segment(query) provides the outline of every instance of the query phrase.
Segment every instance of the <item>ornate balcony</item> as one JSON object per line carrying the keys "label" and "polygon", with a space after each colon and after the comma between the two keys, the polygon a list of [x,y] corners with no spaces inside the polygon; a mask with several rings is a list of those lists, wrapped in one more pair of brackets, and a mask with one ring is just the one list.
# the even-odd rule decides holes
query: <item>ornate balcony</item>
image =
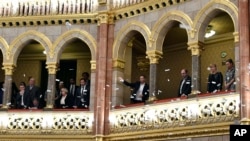
{"label": "ornate balcony", "polygon": [[[117,140],[126,140],[131,139],[132,134],[134,138],[139,137],[143,138],[147,136],[150,137],[155,137],[160,136],[164,138],[174,138],[182,135],[183,139],[187,136],[198,135],[209,133],[210,134],[225,133],[229,132],[229,125],[232,124],[239,119],[239,94],[231,93],[224,93],[226,94],[207,95],[199,96],[194,98],[186,99],[181,99],[177,98],[166,100],[158,101],[154,104],[150,105],[144,105],[133,107],[120,106],[119,109],[115,109],[110,112],[110,122],[111,141],[113,137]],[[150,135],[148,134],[141,134],[149,131],[156,132]],[[120,136],[125,134],[126,132],[126,136]],[[136,132],[141,133],[136,135]]]}
{"label": "ornate balcony", "polygon": [[[134,105],[129,105],[125,106],[123,105],[116,107],[110,111],[109,122],[110,120],[110,135],[106,136],[110,140],[130,140],[134,138],[154,137],[159,136],[166,138],[174,138],[181,135],[182,137],[195,135],[210,134],[228,134],[229,130],[229,125],[232,124],[239,119],[239,107],[240,103],[239,98],[239,94],[233,93],[225,93],[221,94],[207,94],[188,99],[182,99],[176,98],[158,101],[153,104],[147,105],[140,104]],[[93,112],[78,110],[74,110],[58,110],[52,111],[30,110],[17,110],[1,111],[0,116],[0,134],[7,137],[11,135],[45,135],[78,135],[85,136],[85,138],[90,138],[93,131],[92,125],[93,121]],[[141,136],[141,133],[145,133],[149,131],[152,132]],[[125,134],[128,136],[121,136],[121,134]]]}

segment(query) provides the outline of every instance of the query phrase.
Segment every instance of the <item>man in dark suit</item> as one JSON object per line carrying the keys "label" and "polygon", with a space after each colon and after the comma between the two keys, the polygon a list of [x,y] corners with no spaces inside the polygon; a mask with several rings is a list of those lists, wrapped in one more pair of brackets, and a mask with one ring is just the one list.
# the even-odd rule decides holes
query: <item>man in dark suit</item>
{"label": "man in dark suit", "polygon": [[71,78],[70,80],[70,84],[68,88],[69,92],[69,95],[71,95],[73,99],[73,103],[75,104],[76,97],[76,93],[78,86],[76,86],[75,79]]}
{"label": "man in dark suit", "polygon": [[83,72],[82,74],[82,78],[86,80],[86,86],[87,84],[89,88],[91,83],[89,77],[90,76],[88,72]]}
{"label": "man in dark suit", "polygon": [[133,87],[133,94],[132,92],[130,99],[131,97],[131,102],[134,103],[141,103],[146,101],[147,99],[148,101],[149,95],[149,86],[146,82],[145,76],[143,75],[141,75],[139,81],[137,81],[134,83],[130,83],[124,80],[123,78],[119,77],[120,81],[124,83],[126,85],[131,87],[132,89]]}
{"label": "man in dark suit", "polygon": [[178,91],[178,97],[187,97],[189,93],[190,95],[191,91],[191,78],[188,74],[188,73],[187,69],[182,69],[181,72],[182,80],[180,81],[180,85]]}
{"label": "man in dark suit", "polygon": [[87,86],[87,79],[86,81],[83,77],[81,80],[80,78],[80,85],[77,89],[76,94],[76,103],[74,107],[77,108],[87,108],[89,107],[90,95],[90,88],[88,84]]}
{"label": "man in dark suit", "polygon": [[27,94],[27,98],[26,100],[28,105],[26,106],[29,107],[34,107],[33,102],[34,99],[37,99],[40,103],[42,95],[39,87],[35,85],[35,79],[32,77],[30,77],[29,80],[29,84],[25,89],[25,93]]}

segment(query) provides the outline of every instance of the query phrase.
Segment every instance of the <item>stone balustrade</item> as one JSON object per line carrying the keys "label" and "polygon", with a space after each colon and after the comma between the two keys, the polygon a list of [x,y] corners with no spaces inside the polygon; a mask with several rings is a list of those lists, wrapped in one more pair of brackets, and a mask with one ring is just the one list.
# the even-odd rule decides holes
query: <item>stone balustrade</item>
{"label": "stone balustrade", "polygon": [[98,1],[96,0],[2,0],[0,4],[0,17],[17,16],[28,16],[49,15],[62,15],[75,14],[92,13],[96,12],[98,5]]}
{"label": "stone balustrade", "polygon": [[0,134],[26,134],[30,135],[39,134],[46,134],[44,133],[53,134],[64,134],[62,135],[69,134],[67,135],[74,134],[88,134],[92,132],[93,113],[91,113],[87,111],[47,111],[34,110],[32,111],[20,110],[18,111],[7,111],[9,112],[2,111],[0,114]]}
{"label": "stone balustrade", "polygon": [[231,93],[224,94],[214,95],[203,97],[199,97],[188,99],[183,100],[178,98],[174,100],[167,102],[149,105],[123,108],[119,109],[114,109],[110,113],[110,123],[111,133],[118,133],[140,131],[145,131],[149,129],[163,129],[174,128],[198,125],[206,125],[218,123],[228,122],[232,122],[239,117],[239,94]]}
{"label": "stone balustrade", "polygon": [[[154,104],[146,105],[140,104],[136,106],[127,107],[121,104],[119,108],[116,107],[110,110],[110,134],[117,134],[126,132],[126,133],[151,130],[160,129],[166,129],[188,127],[203,125],[211,126],[217,124],[230,122],[231,123],[239,119],[240,95],[235,93],[227,93],[223,94],[220,94],[208,96],[191,98],[189,99],[182,99],[176,98],[169,101],[159,101]],[[56,111],[28,110],[18,110],[0,111],[0,135],[4,134],[8,135],[13,134],[26,134],[30,135],[53,134],[64,134],[62,135],[70,134],[87,135],[93,132],[92,124],[93,124],[93,111],[86,111],[69,109],[67,110]]]}

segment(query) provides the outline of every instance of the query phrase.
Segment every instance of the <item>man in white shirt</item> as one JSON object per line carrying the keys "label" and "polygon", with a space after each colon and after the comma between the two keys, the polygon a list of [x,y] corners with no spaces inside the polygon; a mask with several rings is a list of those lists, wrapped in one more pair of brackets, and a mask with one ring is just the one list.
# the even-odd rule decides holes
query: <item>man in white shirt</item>
{"label": "man in white shirt", "polygon": [[130,99],[131,97],[131,102],[134,103],[141,103],[146,101],[147,99],[148,101],[149,93],[149,86],[146,82],[145,76],[143,75],[141,75],[139,81],[137,81],[134,83],[130,83],[124,80],[123,78],[119,77],[120,82],[122,82],[126,85],[131,87],[132,89],[133,87],[133,94],[132,92]]}
{"label": "man in white shirt", "polygon": [[74,107],[75,108],[87,108],[89,107],[90,95],[90,88],[88,84],[87,86],[86,80],[82,78],[80,81],[80,85],[77,89],[76,94],[76,101]]}

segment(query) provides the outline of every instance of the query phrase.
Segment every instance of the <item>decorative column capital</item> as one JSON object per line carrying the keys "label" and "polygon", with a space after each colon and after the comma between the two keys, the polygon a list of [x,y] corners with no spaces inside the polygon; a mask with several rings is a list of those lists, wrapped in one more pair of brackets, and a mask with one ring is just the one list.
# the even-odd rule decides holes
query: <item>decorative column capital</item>
{"label": "decorative column capital", "polygon": [[188,42],[188,50],[192,50],[191,51],[192,56],[200,56],[202,49],[201,48],[203,45],[203,43],[198,41],[193,41],[195,42]]}
{"label": "decorative column capital", "polygon": [[237,43],[239,42],[239,32],[235,32],[233,33],[234,37],[234,42]]}
{"label": "decorative column capital", "polygon": [[125,61],[119,59],[115,59],[114,61],[113,59],[113,68],[119,68],[124,69],[125,67]]}
{"label": "decorative column capital", "polygon": [[150,61],[150,64],[156,64],[160,63],[158,62],[161,57],[162,59],[162,52],[154,50],[150,51],[147,51],[146,54],[147,54],[146,59],[147,57]]}
{"label": "decorative column capital", "polygon": [[5,70],[5,75],[13,75],[15,65],[11,63],[3,63],[3,65],[2,69]]}
{"label": "decorative column capital", "polygon": [[90,62],[91,66],[91,70],[96,70],[96,60],[91,60]]}
{"label": "decorative column capital", "polygon": [[49,63],[45,63],[47,64],[46,68],[48,69],[48,73],[51,74],[56,74],[57,69],[58,67],[58,63],[54,62],[47,62]]}
{"label": "decorative column capital", "polygon": [[154,47],[153,46],[156,40],[152,37],[150,37],[147,42],[147,44],[148,48]]}
{"label": "decorative column capital", "polygon": [[114,20],[115,14],[113,13],[109,13],[108,16],[108,23],[110,24],[114,24]]}
{"label": "decorative column capital", "polygon": [[99,25],[103,23],[108,24],[109,22],[109,17],[108,13],[100,13],[97,15],[98,25]]}

